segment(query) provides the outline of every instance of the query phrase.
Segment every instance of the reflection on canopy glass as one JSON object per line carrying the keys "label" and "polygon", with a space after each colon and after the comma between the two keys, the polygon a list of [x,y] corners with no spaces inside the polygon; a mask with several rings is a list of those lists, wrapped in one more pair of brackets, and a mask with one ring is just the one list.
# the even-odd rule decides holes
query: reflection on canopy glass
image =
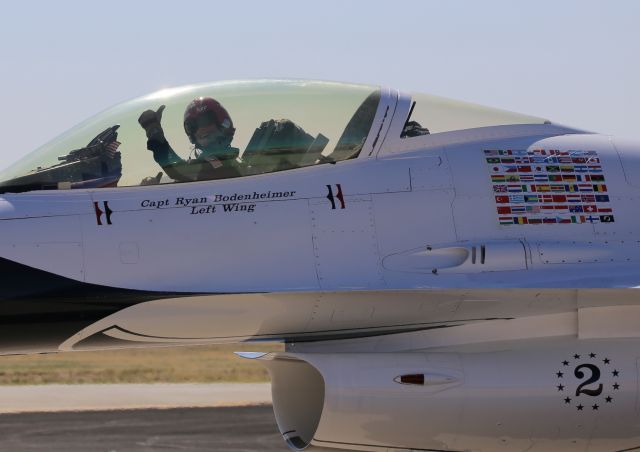
{"label": "reflection on canopy glass", "polygon": [[6,193],[45,189],[91,188],[144,185],[240,177],[350,159],[358,155],[368,135],[380,101],[380,89],[376,87],[325,82],[293,81],[248,81],[218,83],[165,90],[118,105],[88,120],[45,145],[0,174],[0,189]]}

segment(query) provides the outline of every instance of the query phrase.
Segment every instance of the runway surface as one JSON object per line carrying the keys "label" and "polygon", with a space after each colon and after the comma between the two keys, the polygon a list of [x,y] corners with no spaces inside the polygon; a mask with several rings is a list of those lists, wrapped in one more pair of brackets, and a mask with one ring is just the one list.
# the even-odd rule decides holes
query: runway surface
{"label": "runway surface", "polygon": [[270,384],[183,384],[71,385],[10,386],[0,387],[0,451],[67,451],[71,452],[100,451],[219,451],[223,452],[284,451],[288,450],[278,430],[271,405]]}
{"label": "runway surface", "polygon": [[129,409],[160,408],[213,407],[271,404],[271,391],[269,383],[217,383],[215,384],[96,384],[62,385],[0,386],[0,413],[7,413],[114,410]]}
{"label": "runway surface", "polygon": [[107,452],[134,451],[221,451],[237,452],[276,451],[283,452],[288,450],[278,431],[271,405],[260,405],[247,407],[154,409],[75,412],[0,414],[0,451],[66,451],[70,452],[101,451]]}

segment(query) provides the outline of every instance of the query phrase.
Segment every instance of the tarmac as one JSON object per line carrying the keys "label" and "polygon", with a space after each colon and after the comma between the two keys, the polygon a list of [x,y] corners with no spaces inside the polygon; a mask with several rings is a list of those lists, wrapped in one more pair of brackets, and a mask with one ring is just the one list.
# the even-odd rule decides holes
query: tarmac
{"label": "tarmac", "polygon": [[245,406],[250,405],[271,404],[271,391],[269,383],[254,384],[250,383],[220,383],[216,384],[107,384],[61,385],[0,386],[0,413],[53,412],[164,408],[213,407]]}
{"label": "tarmac", "polygon": [[0,451],[103,451],[107,452],[134,451],[221,451],[238,452],[261,451],[288,451],[278,430],[272,409],[269,384],[162,384],[132,385],[57,385],[0,387]]}

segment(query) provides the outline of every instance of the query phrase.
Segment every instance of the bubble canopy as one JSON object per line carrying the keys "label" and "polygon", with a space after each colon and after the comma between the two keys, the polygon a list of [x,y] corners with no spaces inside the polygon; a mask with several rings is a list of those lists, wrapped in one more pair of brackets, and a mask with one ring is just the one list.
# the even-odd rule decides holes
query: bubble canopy
{"label": "bubble canopy", "polygon": [[[278,80],[221,82],[167,89],[117,105],[87,120],[36,150],[0,174],[0,192],[12,192],[51,189],[118,187],[239,177],[344,160],[357,157],[368,135],[380,101],[380,87],[329,82]],[[213,114],[201,103],[196,106],[187,128],[193,134],[188,136],[185,130],[185,110],[194,100],[213,98],[222,109]],[[149,110],[146,118],[158,119],[162,133],[149,135],[149,123],[140,116]],[[164,105],[161,118],[154,114]],[[223,128],[227,135],[225,140],[220,139]]]}
{"label": "bubble canopy", "polygon": [[[167,89],[117,105],[87,120],[36,150],[0,174],[0,193],[39,190],[121,187],[242,177],[352,159],[358,156],[368,137],[382,97],[380,87],[332,82],[296,80],[253,80],[220,82]],[[413,105],[406,120],[400,137],[412,140],[428,140],[431,134],[472,128],[513,124],[536,124],[548,122],[544,119],[414,92],[410,97]]]}

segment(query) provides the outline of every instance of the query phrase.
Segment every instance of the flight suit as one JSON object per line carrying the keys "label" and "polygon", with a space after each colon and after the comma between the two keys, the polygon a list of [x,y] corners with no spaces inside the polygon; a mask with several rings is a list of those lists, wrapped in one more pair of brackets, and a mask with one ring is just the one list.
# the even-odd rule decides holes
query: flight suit
{"label": "flight suit", "polygon": [[151,139],[147,141],[147,148],[153,152],[154,159],[163,169],[169,177],[179,182],[183,182],[230,178],[240,176],[238,165],[236,158],[239,153],[239,149],[231,147],[221,150],[224,152],[208,153],[203,151],[194,159],[185,160],[178,156],[166,140],[160,141]]}

